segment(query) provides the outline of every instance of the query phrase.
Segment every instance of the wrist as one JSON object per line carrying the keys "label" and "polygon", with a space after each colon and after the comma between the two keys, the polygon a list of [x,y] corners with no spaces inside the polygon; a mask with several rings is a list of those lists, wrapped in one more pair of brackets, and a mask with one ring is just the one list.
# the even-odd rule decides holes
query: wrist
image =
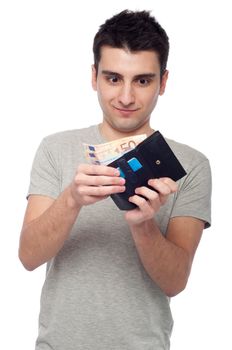
{"label": "wrist", "polygon": [[66,203],[67,207],[73,210],[75,210],[80,211],[81,207],[82,207],[76,200],[74,196],[73,197],[72,189],[71,185],[69,186],[68,186],[65,192],[66,192]]}
{"label": "wrist", "polygon": [[155,232],[160,233],[160,231],[155,220],[154,219],[150,219],[139,223],[134,223],[129,225],[130,229],[132,234],[136,236],[137,235],[142,236],[140,235],[147,236],[154,236]]}

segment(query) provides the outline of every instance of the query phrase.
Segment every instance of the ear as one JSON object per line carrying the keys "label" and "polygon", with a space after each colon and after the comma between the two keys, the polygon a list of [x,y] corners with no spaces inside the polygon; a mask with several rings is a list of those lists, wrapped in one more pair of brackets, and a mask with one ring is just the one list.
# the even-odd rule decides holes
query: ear
{"label": "ear", "polygon": [[169,73],[169,72],[170,71],[166,70],[163,75],[161,80],[160,89],[159,95],[163,95],[165,91],[167,81]]}
{"label": "ear", "polygon": [[94,65],[92,65],[92,87],[96,92],[97,89],[97,74],[96,69]]}

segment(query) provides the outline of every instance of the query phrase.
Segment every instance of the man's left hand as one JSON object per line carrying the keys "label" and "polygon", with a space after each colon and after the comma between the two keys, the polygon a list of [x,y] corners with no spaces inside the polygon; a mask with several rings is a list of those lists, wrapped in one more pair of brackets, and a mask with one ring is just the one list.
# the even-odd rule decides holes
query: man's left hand
{"label": "man's left hand", "polygon": [[125,213],[125,218],[129,224],[135,225],[151,219],[159,210],[161,206],[165,204],[170,194],[175,193],[178,187],[176,183],[172,179],[165,177],[166,178],[152,179],[148,180],[148,185],[154,189],[154,190],[144,186],[135,189],[135,195],[131,196],[129,199],[130,202],[135,204],[138,207]]}

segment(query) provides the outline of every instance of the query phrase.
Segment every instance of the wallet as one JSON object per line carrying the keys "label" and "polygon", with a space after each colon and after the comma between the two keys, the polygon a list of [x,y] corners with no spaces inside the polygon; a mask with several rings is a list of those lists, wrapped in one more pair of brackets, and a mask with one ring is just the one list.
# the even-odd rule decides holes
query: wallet
{"label": "wallet", "polygon": [[156,131],[148,137],[134,148],[109,164],[107,165],[116,168],[120,171],[120,176],[126,179],[125,185],[126,189],[123,193],[112,194],[111,197],[120,210],[130,210],[136,208],[136,205],[128,201],[128,198],[134,194],[137,187],[145,186],[153,190],[155,190],[147,184],[149,179],[165,177],[168,177],[175,181],[179,180],[187,174],[184,169],[165,140],[160,131]]}

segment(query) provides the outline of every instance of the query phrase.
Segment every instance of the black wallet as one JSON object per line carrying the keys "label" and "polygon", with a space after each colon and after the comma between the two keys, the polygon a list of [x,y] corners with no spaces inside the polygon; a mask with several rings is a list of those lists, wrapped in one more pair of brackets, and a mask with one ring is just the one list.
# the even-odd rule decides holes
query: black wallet
{"label": "black wallet", "polygon": [[125,182],[126,190],[122,193],[112,194],[111,197],[120,210],[128,210],[136,208],[136,205],[128,201],[128,198],[134,194],[137,187],[145,186],[150,187],[147,183],[149,179],[154,178],[168,177],[176,181],[177,181],[187,174],[160,132],[156,131],[133,149],[107,165],[118,169],[120,172],[120,176],[126,178],[126,184]]}

